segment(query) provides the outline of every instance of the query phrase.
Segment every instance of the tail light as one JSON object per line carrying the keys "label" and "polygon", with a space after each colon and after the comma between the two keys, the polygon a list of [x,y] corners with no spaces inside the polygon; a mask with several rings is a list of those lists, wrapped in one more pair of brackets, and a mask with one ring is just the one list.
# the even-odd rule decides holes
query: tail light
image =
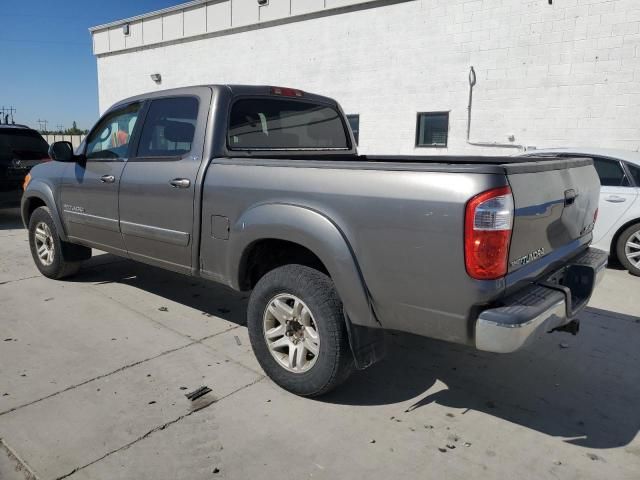
{"label": "tail light", "polygon": [[467,203],[465,215],[465,264],[467,272],[472,278],[486,280],[495,279],[505,276],[507,272],[509,251],[514,215],[514,204],[511,190],[508,186],[493,189],[482,193],[474,197]]}
{"label": "tail light", "polygon": [[302,91],[296,89],[283,87],[271,87],[271,94],[276,95],[292,97],[303,97],[304,95]]}

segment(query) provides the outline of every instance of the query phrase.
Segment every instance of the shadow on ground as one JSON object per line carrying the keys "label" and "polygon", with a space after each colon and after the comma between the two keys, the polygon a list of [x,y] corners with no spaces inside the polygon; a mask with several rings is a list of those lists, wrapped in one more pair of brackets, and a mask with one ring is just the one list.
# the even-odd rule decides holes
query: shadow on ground
{"label": "shadow on ground", "polygon": [[[514,354],[496,355],[477,351],[471,348],[398,333],[389,333],[388,357],[368,370],[356,372],[344,386],[317,401],[346,405],[367,406],[403,403],[403,411],[409,403],[406,415],[423,415],[433,403],[457,409],[455,415],[464,415],[471,409],[589,448],[612,448],[630,444],[640,429],[640,347],[640,318],[590,307],[583,317],[581,332],[576,338],[564,333],[544,334],[530,347]],[[137,263],[106,254],[98,254],[85,264],[82,271],[72,282],[119,283],[148,292],[240,325],[244,324],[247,294],[240,294],[220,285]],[[12,221],[20,227],[19,218],[0,217],[0,224]]]}
{"label": "shadow on ground", "polygon": [[0,208],[0,231],[7,230],[21,229],[23,227],[21,218],[19,208]]}
{"label": "shadow on ground", "polygon": [[246,301],[248,297],[248,293],[240,293],[222,285],[205,280],[188,276],[135,262],[112,255],[103,253],[94,256],[88,261],[84,263],[81,272],[77,275],[67,280],[71,282],[85,282],[98,284],[117,283],[141,290],[200,311],[205,315],[215,316],[239,325],[244,325],[246,321]]}
{"label": "shadow on ground", "polygon": [[[389,333],[388,357],[380,363],[364,371],[356,372],[344,386],[318,401],[338,404],[368,406],[412,401],[407,415],[436,403],[453,408],[478,411],[563,439],[567,442],[591,448],[610,448],[627,445],[640,430],[640,374],[639,323],[637,318],[604,310],[590,309],[584,317],[580,334],[576,338],[564,333],[545,334],[527,350],[508,355],[496,355],[477,351],[471,348],[399,333]],[[104,283],[117,282],[163,297],[238,324],[245,324],[246,294],[239,294],[223,286],[106,255],[93,257],[86,268],[72,281]],[[440,381],[443,389],[425,393]],[[239,305],[235,310],[227,310],[229,303]]]}
{"label": "shadow on ground", "polygon": [[[391,334],[388,357],[382,362],[365,371],[359,372],[342,388],[321,400],[335,403],[355,405],[378,405],[416,399],[407,410],[408,415],[433,403],[453,408],[478,411],[557,437],[562,437],[566,442],[590,448],[612,448],[630,444],[640,429],[640,380],[639,365],[640,318],[590,308],[583,320],[580,334],[576,338],[565,333],[545,334],[526,350],[508,355],[491,354],[464,347],[428,339],[401,334]],[[438,381],[443,383],[442,389],[424,394]]]}

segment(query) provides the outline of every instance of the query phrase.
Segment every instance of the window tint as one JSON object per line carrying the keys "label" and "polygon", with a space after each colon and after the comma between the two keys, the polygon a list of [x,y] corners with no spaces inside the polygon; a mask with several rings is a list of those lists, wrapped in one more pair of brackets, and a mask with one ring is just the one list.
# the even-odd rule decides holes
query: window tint
{"label": "window tint", "polygon": [[346,131],[340,116],[335,109],[322,105],[293,100],[271,99],[256,99],[237,100],[232,107],[228,141],[230,149],[260,149],[264,150],[291,149],[349,149]]}
{"label": "window tint", "polygon": [[640,167],[636,165],[628,163],[626,164],[635,182],[636,186],[640,186]]}
{"label": "window tint", "polygon": [[145,119],[140,138],[137,157],[179,157],[191,151],[197,120],[199,101],[194,97],[177,97],[160,99],[152,101]]}
{"label": "window tint", "polygon": [[113,112],[102,118],[87,140],[87,144],[86,155],[88,159],[113,159],[126,158],[129,144],[137,120],[140,107],[140,103],[135,103]]}
{"label": "window tint", "polygon": [[12,128],[0,130],[0,159],[8,160],[12,159],[29,160],[47,158],[48,145],[39,133],[33,130]]}
{"label": "window tint", "polygon": [[418,113],[417,124],[416,147],[446,147],[448,140],[449,116],[449,112],[437,112],[435,113]]}
{"label": "window tint", "polygon": [[358,143],[359,145],[359,115],[357,114],[350,114],[352,115],[347,115],[347,119],[354,136],[357,145]]}
{"label": "window tint", "polygon": [[629,186],[629,181],[619,161],[614,160],[594,158],[594,165],[599,177],[602,186]]}

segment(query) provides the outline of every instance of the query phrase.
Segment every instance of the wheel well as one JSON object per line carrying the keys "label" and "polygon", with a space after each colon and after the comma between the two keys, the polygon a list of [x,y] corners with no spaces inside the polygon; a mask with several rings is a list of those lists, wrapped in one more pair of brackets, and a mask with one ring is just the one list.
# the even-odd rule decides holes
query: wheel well
{"label": "wheel well", "polygon": [[25,219],[27,226],[30,218],[32,214],[37,208],[46,206],[46,203],[41,199],[37,197],[31,197],[28,201],[25,212]]}
{"label": "wheel well", "polygon": [[257,282],[268,272],[283,265],[294,264],[304,265],[322,272],[329,275],[327,270],[323,263],[312,251],[305,247],[296,243],[283,240],[273,239],[265,239],[253,243],[246,249],[241,261],[239,277],[239,285],[241,290],[249,290],[253,289]]}
{"label": "wheel well", "polygon": [[631,226],[636,224],[640,224],[640,219],[636,218],[636,219],[631,220],[626,223],[618,229],[612,239],[610,247],[610,253],[613,257],[617,258],[617,243],[620,236],[625,230]]}

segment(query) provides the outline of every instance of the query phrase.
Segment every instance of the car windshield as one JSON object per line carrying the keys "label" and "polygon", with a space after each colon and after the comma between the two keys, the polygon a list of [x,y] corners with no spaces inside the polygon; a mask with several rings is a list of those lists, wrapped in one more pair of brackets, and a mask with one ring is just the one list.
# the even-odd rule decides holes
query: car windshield
{"label": "car windshield", "polygon": [[12,129],[9,131],[0,131],[0,158],[5,159],[37,160],[47,157],[48,145],[39,133],[33,130],[26,130]]}

